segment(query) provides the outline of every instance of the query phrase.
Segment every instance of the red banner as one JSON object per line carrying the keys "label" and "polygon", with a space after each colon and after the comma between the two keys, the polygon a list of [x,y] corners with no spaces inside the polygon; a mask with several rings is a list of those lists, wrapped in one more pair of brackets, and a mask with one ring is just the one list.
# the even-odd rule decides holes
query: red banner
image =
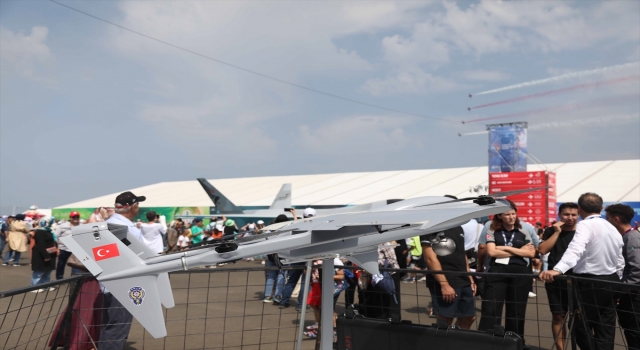
{"label": "red banner", "polygon": [[494,173],[490,173],[490,178],[489,176],[490,181],[496,179],[532,179],[536,178],[541,179],[545,178],[545,171],[538,171],[536,172],[512,172]]}
{"label": "red banner", "polygon": [[489,173],[489,193],[492,194],[545,187],[547,188],[505,197],[514,202],[518,209],[518,216],[523,221],[533,224],[540,222],[549,224],[556,219],[556,174],[543,171],[537,171],[533,172],[521,172]]}

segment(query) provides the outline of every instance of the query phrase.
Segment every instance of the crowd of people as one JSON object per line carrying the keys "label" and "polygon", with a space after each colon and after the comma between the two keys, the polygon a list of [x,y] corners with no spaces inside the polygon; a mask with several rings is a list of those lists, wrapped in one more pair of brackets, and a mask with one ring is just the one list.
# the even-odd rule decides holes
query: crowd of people
{"label": "crowd of people", "polygon": [[[625,290],[622,286],[640,283],[640,231],[630,223],[636,212],[624,204],[615,204],[603,208],[602,198],[595,193],[585,193],[574,203],[562,203],[558,209],[558,221],[545,228],[540,222],[534,226],[519,219],[517,206],[509,200],[510,209],[483,223],[477,220],[439,233],[435,240],[432,234],[379,245],[379,267],[409,268],[412,272],[401,278],[400,273],[369,274],[365,271],[349,268],[354,264],[343,258],[334,260],[334,305],[343,291],[347,306],[354,304],[356,291],[362,312],[371,317],[394,318],[400,307],[399,283],[425,281],[432,298],[431,315],[447,323],[469,330],[476,319],[475,298],[480,295],[482,301],[478,330],[490,330],[501,323],[504,308],[504,329],[517,334],[525,340],[525,317],[528,299],[537,297],[532,288],[536,273],[544,283],[552,318],[551,326],[557,349],[564,350],[567,337],[565,317],[572,312],[576,317],[577,343],[581,349],[613,349],[617,318],[630,349],[640,349],[640,310],[640,289]],[[143,198],[126,191],[117,197],[114,209],[98,208],[86,222],[105,221],[127,226],[130,232],[157,254],[170,254],[222,239],[236,239],[264,233],[265,224],[262,220],[239,227],[231,218],[213,216],[206,227],[200,217],[189,222],[179,218],[167,224],[165,218],[152,211],[145,212],[146,222],[135,221]],[[51,271],[56,271],[56,279],[61,279],[72,254],[58,238],[71,234],[71,228],[82,223],[78,212],[71,212],[68,219],[57,221],[49,216],[29,221],[21,214],[4,218],[0,235],[0,252],[7,246],[3,266],[20,266],[20,256],[31,246],[32,285],[49,282]],[[267,265],[263,301],[288,309],[296,286],[302,280],[300,290],[304,290],[304,269],[287,270],[276,268],[281,266],[277,254],[255,257]],[[106,348],[121,349],[131,324],[131,315],[102,287],[104,309],[100,339],[108,344]],[[304,293],[299,293],[295,310],[313,309],[316,323],[306,328],[305,335],[317,338],[322,294],[319,261],[313,263],[307,306],[302,304]],[[579,301],[570,309],[567,279],[560,275],[571,275],[579,278],[575,287]],[[312,207],[303,211],[303,219],[316,216]],[[272,223],[290,220],[286,215],[279,215]],[[75,266],[71,274],[83,272]],[[478,271],[475,277],[463,272]],[[606,220],[599,214],[605,209]],[[293,220],[299,219],[292,209]]]}

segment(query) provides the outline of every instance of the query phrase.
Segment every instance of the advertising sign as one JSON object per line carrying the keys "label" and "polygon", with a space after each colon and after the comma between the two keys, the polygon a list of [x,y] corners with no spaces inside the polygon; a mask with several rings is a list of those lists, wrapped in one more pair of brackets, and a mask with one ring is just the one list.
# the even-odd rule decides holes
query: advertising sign
{"label": "advertising sign", "polygon": [[487,129],[489,133],[489,172],[526,172],[527,164],[527,122],[513,123],[487,125]]}
{"label": "advertising sign", "polygon": [[532,188],[538,188],[545,187],[545,189],[508,196],[506,198],[514,202],[518,209],[518,216],[524,221],[534,224],[537,222],[548,223],[555,219],[556,192],[555,185],[555,173],[540,171],[532,172],[515,172],[489,173],[489,194],[514,191]]}

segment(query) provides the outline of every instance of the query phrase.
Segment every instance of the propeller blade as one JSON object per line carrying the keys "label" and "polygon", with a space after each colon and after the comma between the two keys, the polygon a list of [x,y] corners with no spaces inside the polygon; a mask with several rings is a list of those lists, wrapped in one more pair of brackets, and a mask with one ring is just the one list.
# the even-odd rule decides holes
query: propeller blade
{"label": "propeller blade", "polygon": [[503,192],[492,194],[473,197],[469,197],[452,200],[443,202],[435,203],[419,206],[417,207],[421,207],[430,206],[444,204],[471,200],[475,200],[483,197],[487,197],[496,198],[509,196],[535,191],[547,189],[550,187],[539,187],[537,188],[533,188],[511,191],[507,192]]}
{"label": "propeller blade", "polygon": [[539,187],[537,188],[533,188],[518,190],[505,192],[501,192],[492,194],[489,194],[488,196],[496,198],[510,196],[518,194],[526,193],[541,190],[547,189],[550,187]]}

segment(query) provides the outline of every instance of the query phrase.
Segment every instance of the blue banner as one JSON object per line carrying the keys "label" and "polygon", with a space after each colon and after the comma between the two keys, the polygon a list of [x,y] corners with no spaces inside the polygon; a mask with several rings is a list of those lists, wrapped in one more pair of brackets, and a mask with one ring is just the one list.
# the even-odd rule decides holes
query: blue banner
{"label": "blue banner", "polygon": [[502,124],[488,125],[487,128],[489,132],[489,172],[520,172],[527,171],[527,123],[510,123],[508,124]]}

